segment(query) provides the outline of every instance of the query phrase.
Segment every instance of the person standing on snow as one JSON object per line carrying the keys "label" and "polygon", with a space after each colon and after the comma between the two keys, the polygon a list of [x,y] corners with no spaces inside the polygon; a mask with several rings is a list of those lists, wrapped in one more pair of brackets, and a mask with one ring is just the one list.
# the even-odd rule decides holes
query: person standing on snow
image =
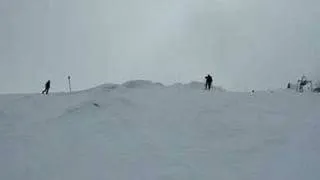
{"label": "person standing on snow", "polygon": [[205,88],[206,90],[210,90],[211,88],[213,79],[211,75],[208,74],[205,78],[206,80]]}
{"label": "person standing on snow", "polygon": [[47,94],[49,93],[50,85],[50,80],[48,80],[45,85],[45,88],[42,92],[43,95],[44,93]]}

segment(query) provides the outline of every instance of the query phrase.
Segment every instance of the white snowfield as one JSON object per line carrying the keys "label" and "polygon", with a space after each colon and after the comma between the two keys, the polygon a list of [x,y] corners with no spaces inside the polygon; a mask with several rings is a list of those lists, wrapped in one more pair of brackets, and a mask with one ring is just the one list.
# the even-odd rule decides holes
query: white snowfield
{"label": "white snowfield", "polygon": [[202,84],[192,83],[188,85],[177,84],[168,87],[146,81],[133,81],[120,85],[104,85],[88,90],[70,94],[60,93],[46,95],[0,95],[0,180],[320,180],[320,99],[319,94],[306,93],[301,95],[293,91],[279,90],[272,92],[257,92],[253,95],[237,92],[226,92],[221,89],[209,92],[203,90]]}

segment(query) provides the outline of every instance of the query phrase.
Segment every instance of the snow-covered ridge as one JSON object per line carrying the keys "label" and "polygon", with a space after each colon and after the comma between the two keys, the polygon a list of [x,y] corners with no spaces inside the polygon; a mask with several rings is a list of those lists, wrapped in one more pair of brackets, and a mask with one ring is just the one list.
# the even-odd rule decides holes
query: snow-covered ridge
{"label": "snow-covered ridge", "polygon": [[[120,84],[104,84],[84,91],[87,91],[85,92],[92,91],[108,91],[121,90],[119,91],[126,89],[136,89],[155,88],[172,88],[198,90],[203,90],[205,85],[204,82],[201,82],[193,81],[189,83],[176,83],[172,85],[163,85],[162,83],[154,82],[146,80],[131,80],[133,81],[128,81],[124,83]],[[223,88],[219,86],[213,86],[213,91],[225,92],[227,91]]]}
{"label": "snow-covered ridge", "polygon": [[146,179],[169,179],[173,180],[190,179],[210,180],[214,179],[237,180],[241,179],[252,180],[286,179],[295,180],[317,180],[320,176],[318,169],[320,153],[318,140],[320,97],[313,93],[300,94],[292,91],[256,92],[255,94],[217,91],[204,91],[201,83],[179,84],[166,86],[148,81],[131,81],[120,85],[107,84],[83,91],[72,93],[56,93],[46,96],[38,94],[16,95],[0,95],[0,180],[62,180],[115,179],[119,180]]}

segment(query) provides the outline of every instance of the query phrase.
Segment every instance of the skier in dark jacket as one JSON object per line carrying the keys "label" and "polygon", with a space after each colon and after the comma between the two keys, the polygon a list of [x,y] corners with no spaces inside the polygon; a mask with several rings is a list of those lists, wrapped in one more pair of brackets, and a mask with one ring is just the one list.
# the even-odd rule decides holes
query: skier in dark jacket
{"label": "skier in dark jacket", "polygon": [[206,90],[210,90],[211,88],[213,79],[211,75],[210,77],[209,73],[205,78],[206,80],[205,88]]}
{"label": "skier in dark jacket", "polygon": [[45,88],[42,92],[43,95],[44,93],[47,94],[49,93],[50,85],[50,80],[48,80],[45,85]]}

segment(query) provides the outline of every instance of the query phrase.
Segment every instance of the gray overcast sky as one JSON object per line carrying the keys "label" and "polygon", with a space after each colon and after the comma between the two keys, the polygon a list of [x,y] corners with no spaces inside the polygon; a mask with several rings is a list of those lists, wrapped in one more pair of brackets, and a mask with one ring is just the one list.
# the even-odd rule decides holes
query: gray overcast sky
{"label": "gray overcast sky", "polygon": [[275,88],[283,87],[290,80],[296,81],[299,76],[303,73],[313,78],[320,78],[320,0],[315,0],[0,0],[0,93],[29,92],[40,92],[46,80],[51,79],[53,91],[67,91],[67,76],[72,75],[74,89],[83,89],[108,82],[117,83],[133,79],[146,79],[169,84],[177,82],[188,82],[194,80],[200,80],[208,73],[213,73],[216,83],[232,90],[239,90]]}

